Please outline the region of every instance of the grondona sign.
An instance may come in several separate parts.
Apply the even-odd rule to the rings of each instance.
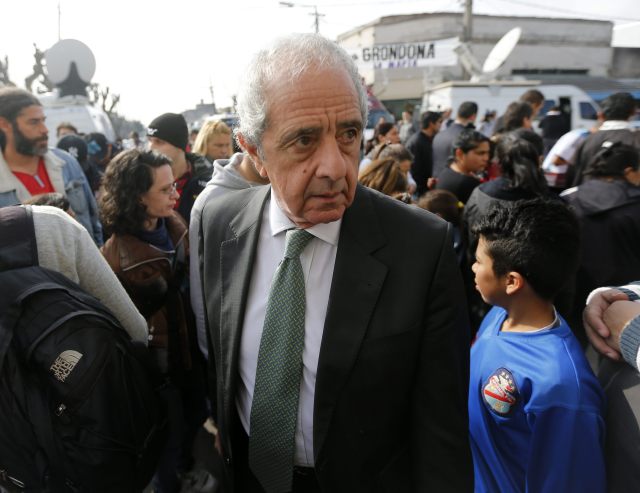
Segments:
[[[446,39],[405,43],[387,43],[347,50],[361,69],[388,69],[433,66],[452,66],[457,64],[459,58],[453,49],[459,44],[458,37]]]

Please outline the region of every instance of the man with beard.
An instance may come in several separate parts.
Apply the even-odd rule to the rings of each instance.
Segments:
[[[102,228],[98,218],[97,204],[78,161],[69,154],[59,149],[48,149],[48,130],[45,124],[45,115],[41,104],[35,96],[24,90],[12,87],[0,88],[0,131],[4,136],[5,144],[0,155],[0,207],[20,203],[33,196],[53,192],[59,192],[65,195],[76,215],[76,219],[86,228],[98,246],[102,244]]]

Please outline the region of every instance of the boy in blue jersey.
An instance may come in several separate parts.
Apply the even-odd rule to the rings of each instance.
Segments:
[[[562,203],[537,199],[517,203],[511,207],[497,207],[489,211],[473,229],[479,238],[474,269],[476,287],[486,302],[494,306],[483,321],[471,351],[469,402],[470,437],[473,454],[476,492],[605,492],[603,396],[602,391],[587,362],[580,346],[566,323],[556,312],[552,302],[554,297],[576,270],[579,247],[579,227],[576,218]]]

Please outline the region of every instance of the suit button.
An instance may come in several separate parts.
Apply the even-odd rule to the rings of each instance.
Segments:
[[[232,461],[231,462],[231,458],[227,456],[227,457],[224,458],[224,461],[227,466],[230,466]]]

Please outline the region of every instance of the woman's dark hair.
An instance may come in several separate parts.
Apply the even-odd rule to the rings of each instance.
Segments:
[[[504,126],[504,131],[507,132],[523,127],[525,117],[526,118],[531,118],[533,113],[532,107],[529,103],[521,101],[513,102],[507,107],[503,118]]]
[[[536,133],[532,130],[524,128],[520,128],[512,132],[512,134],[518,137],[527,141],[534,146],[539,156],[542,156],[544,153],[544,145],[542,137]]]
[[[398,192],[406,192],[408,185],[407,179],[395,160],[391,158],[377,159],[373,161],[360,172],[358,180],[361,184],[390,196]]]
[[[378,139],[379,136],[385,136],[394,126],[394,124],[389,122],[382,122],[378,123],[374,129],[374,133],[371,139],[366,143],[365,154],[368,154],[375,146],[379,144]]]
[[[455,150],[460,149],[464,154],[478,147],[482,142],[490,142],[490,139],[483,134],[473,129],[466,128],[462,130],[453,143],[452,148],[455,155]]]
[[[541,138],[533,132],[522,129],[515,132],[508,133],[501,138],[496,149],[496,154],[502,175],[509,183],[512,188],[518,188],[529,192],[537,196],[547,196],[549,192],[544,175],[540,167],[540,158],[542,143],[536,141]]]
[[[597,177],[624,177],[624,170],[629,167],[636,171],[640,166],[640,159],[638,151],[635,147],[621,142],[615,142],[605,141],[600,149],[587,166],[584,175],[594,178]]]
[[[135,148],[118,154],[108,165],[102,183],[104,193],[100,200],[100,216],[106,231],[110,234],[134,234],[142,229],[144,222],[147,218],[146,207],[141,201],[141,196],[149,190],[153,184],[155,169],[171,163],[170,159],[163,155],[153,151],[140,151]]]

